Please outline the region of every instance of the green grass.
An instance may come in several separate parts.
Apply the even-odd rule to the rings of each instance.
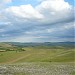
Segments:
[[[26,50],[24,51],[19,52],[13,51],[0,52],[0,63],[4,63],[2,64],[7,63],[18,63],[31,62],[74,62],[75,60],[74,59],[75,49],[68,49],[70,50],[62,49],[52,49],[44,48],[46,49],[42,48],[38,48],[40,49],[33,47],[28,47],[24,48]]]
[[[75,69],[74,65],[75,65],[74,63],[75,61],[74,57],[75,53],[75,49],[64,49],[66,48],[60,49],[53,49],[41,47],[40,48],[36,47],[25,47],[24,50],[26,51],[20,51],[19,53],[18,49],[16,53],[16,51],[12,51],[0,52],[0,74],[5,75],[75,75]]]
[[[71,75],[75,75],[75,72],[72,72]]]

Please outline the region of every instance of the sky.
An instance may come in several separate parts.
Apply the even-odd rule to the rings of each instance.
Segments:
[[[74,30],[75,26],[74,22],[75,24],[74,17],[75,9],[74,0],[0,0],[0,42],[64,42],[68,41],[72,42],[75,41],[74,38],[75,40],[74,33],[75,35]]]

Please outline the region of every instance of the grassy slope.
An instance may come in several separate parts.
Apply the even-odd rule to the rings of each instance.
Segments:
[[[17,52],[16,54],[16,51],[10,51],[4,52],[0,52],[0,63],[17,63],[30,62],[73,62],[74,61],[74,57],[75,51],[74,49],[67,50],[63,49],[48,49],[44,48],[46,49],[40,49],[31,47],[29,48],[29,47],[24,49],[27,51]]]
[[[41,50],[33,50],[31,54],[29,54],[31,55],[26,58],[21,59],[16,62],[23,62],[27,61],[28,62],[40,62],[38,61],[43,62],[73,62],[74,60],[74,50],[66,50],[68,51],[57,49],[59,50],[48,50],[50,49],[44,50],[45,49]]]
[[[75,49],[51,49],[43,47],[42,48],[40,47],[41,48],[35,47],[28,47],[23,49],[27,50],[25,51],[18,52],[14,51],[0,52],[0,74],[5,75],[75,75],[75,73],[74,62],[72,61],[75,61],[74,59]]]
[[[0,47],[7,48],[8,47],[12,47],[12,45],[11,44],[1,43],[0,42]]]

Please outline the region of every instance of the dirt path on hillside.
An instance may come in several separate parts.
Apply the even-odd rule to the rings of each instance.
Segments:
[[[70,51],[63,51],[65,52],[58,53],[58,54],[51,57],[52,58],[57,58],[55,57],[63,56],[63,55],[71,53]],[[11,61],[8,63],[13,63],[20,60],[24,58],[26,58],[32,54],[28,54],[27,56],[24,56]]]
[[[20,60],[26,58],[30,56],[32,54],[27,54],[29,55],[22,56],[18,58],[16,58],[10,61],[1,63],[0,64],[11,64]],[[50,56],[51,58],[51,59],[65,55],[71,53],[69,49],[68,51],[64,51],[56,54],[54,56],[54,54]]]
[[[24,58],[26,58],[32,54],[28,54],[28,55],[23,56],[10,61],[4,63],[0,63],[1,64],[11,64]]]

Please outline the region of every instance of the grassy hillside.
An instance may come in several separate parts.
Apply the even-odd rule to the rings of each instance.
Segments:
[[[51,44],[50,46],[50,43],[46,43],[42,45],[41,46],[41,42],[40,45],[34,45],[30,43],[30,45],[28,44],[24,44],[23,47],[21,43],[21,45],[17,43],[17,45],[16,45],[12,43],[0,43],[0,74],[3,75],[75,75],[75,69],[74,65],[75,61],[75,49],[73,45],[73,43],[68,44],[68,43],[66,44],[58,45],[58,42],[57,45]]]
[[[19,50],[15,51],[17,50],[13,51],[0,52],[0,63],[17,63],[30,62],[71,62],[75,61],[74,59],[75,49],[67,49],[69,50],[65,49],[54,49],[44,48],[46,49],[42,48],[38,48],[40,49],[33,47],[27,47],[23,48],[25,51],[17,51]]]
[[[8,47],[12,47],[12,45],[11,44],[1,43],[0,42],[0,47],[7,48]]]

